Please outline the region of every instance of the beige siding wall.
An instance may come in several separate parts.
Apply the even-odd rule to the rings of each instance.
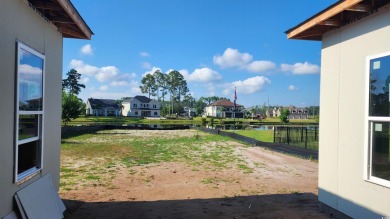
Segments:
[[[0,218],[12,211],[13,207],[13,196],[16,191],[31,183],[38,178],[48,173],[52,174],[55,186],[58,190],[59,183],[60,145],[61,89],[62,55],[62,36],[57,30],[32,9],[22,0],[1,0],[0,5],[0,95],[0,100],[1,104],[0,111],[1,118],[0,129]],[[18,40],[46,56],[45,100],[44,129],[44,141],[43,170],[41,174],[26,182],[20,185],[14,184],[14,145],[15,89],[16,41]]]
[[[384,10],[378,13],[333,32],[326,34],[323,39],[321,79],[321,88],[320,103],[321,107],[320,130],[319,179],[319,197],[320,201],[355,218],[372,218],[384,216],[390,216],[390,188],[383,187],[366,181],[364,177],[366,156],[365,152],[366,142],[366,136],[368,132],[365,127],[367,106],[365,102],[366,92],[366,57],[375,54],[390,50],[390,10]]]

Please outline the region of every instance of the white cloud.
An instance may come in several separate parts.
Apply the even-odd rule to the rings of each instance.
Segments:
[[[141,57],[148,57],[151,55],[148,53],[143,51],[139,53]]]
[[[88,77],[82,77],[80,81],[81,83],[85,84],[89,82],[90,80],[90,78]]]
[[[108,66],[100,67],[93,66],[86,64],[83,62],[84,61],[72,59],[69,65],[69,68],[73,68],[74,69],[79,73],[83,75],[87,75],[93,77],[94,77],[100,82],[116,82],[121,81],[130,80],[138,76],[134,73],[128,74],[130,73],[121,73],[119,69],[117,67],[113,66]]]
[[[20,74],[31,74],[35,75],[42,74],[43,70],[41,68],[30,66],[32,65],[25,64],[23,64],[19,66],[20,69],[18,70],[22,73]]]
[[[213,61],[214,63],[222,68],[235,67],[244,67],[252,60],[252,56],[248,53],[241,53],[236,49],[228,48],[224,51],[223,55],[217,55],[213,57]]]
[[[106,85],[102,85],[104,86],[100,86],[99,90],[102,91],[107,91],[108,90],[108,86]]]
[[[117,67],[113,66],[106,66],[101,68],[100,68],[98,73],[96,75],[96,79],[100,82],[105,82],[111,80],[112,80],[118,75],[119,69]]]
[[[158,70],[161,71],[161,68],[157,67],[152,67],[150,71],[146,71],[143,75],[142,73],[142,77],[144,77],[148,74],[152,74],[156,71]]]
[[[94,76],[99,70],[99,68],[94,66],[93,66],[83,63],[84,62],[80,60],[76,60],[74,59],[70,61],[69,68],[71,68],[75,69],[78,73],[83,74],[89,75],[90,76]]]
[[[82,46],[80,50],[80,52],[84,55],[93,55],[93,49],[91,45],[89,44],[85,44],[87,45]]]
[[[242,80],[233,82],[232,83],[231,89],[237,88],[237,93],[246,94],[252,94],[260,90],[266,86],[267,84],[271,84],[271,81],[267,78],[263,76],[258,76],[250,78],[249,78],[245,80],[241,81]]]
[[[293,85],[289,85],[288,88],[288,90],[293,91],[298,90],[298,88],[297,87]]]
[[[111,86],[116,87],[124,86],[128,86],[130,84],[126,81],[114,81],[110,83]]]
[[[147,69],[151,69],[152,67],[152,65],[148,62],[142,62],[141,64],[143,68]]]
[[[305,63],[296,63],[293,65],[285,64],[281,64],[281,70],[285,72],[290,72],[294,74],[300,75],[307,74],[315,74],[320,73],[320,68],[318,65],[312,64],[308,62],[303,62]]]
[[[122,99],[120,98],[124,97],[124,93],[107,92],[102,91],[98,92],[100,91],[96,92],[94,92],[89,95],[88,94],[88,98],[101,99],[101,98],[104,99]],[[134,95],[129,95],[132,96]],[[125,95],[127,95],[126,93]]]
[[[207,82],[216,81],[222,79],[222,76],[217,72],[209,68],[203,68],[199,69],[195,69],[192,74],[188,74],[190,73],[186,70],[181,70],[179,71],[184,77],[188,82]]]
[[[248,67],[246,67],[249,72],[256,72],[254,73],[264,72],[275,69],[276,68],[276,64],[270,61],[265,61],[261,60],[263,61],[254,61],[251,63],[246,66]]]

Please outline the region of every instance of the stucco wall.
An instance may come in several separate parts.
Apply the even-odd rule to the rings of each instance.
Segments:
[[[354,218],[380,218],[384,216],[390,216],[390,188],[388,188],[365,181],[366,140],[368,132],[365,127],[367,106],[365,101],[366,91],[366,57],[375,54],[390,50],[390,11],[386,9],[340,29],[326,34],[323,38],[320,106],[321,106],[320,125],[319,178],[319,200],[324,203]]]
[[[1,0],[0,5],[0,62],[1,66],[0,75],[0,101],[1,103],[0,112],[1,117],[0,128],[0,219],[13,210],[13,196],[15,192],[42,176],[51,172],[55,186],[58,190],[59,183],[60,145],[60,138],[61,128],[60,124],[61,114],[61,99],[62,43],[62,37],[55,27],[51,25],[32,9],[22,0]],[[45,100],[44,129],[44,144],[43,167],[42,173],[20,185],[14,184],[14,130],[15,106],[16,42],[18,40],[46,56]]]

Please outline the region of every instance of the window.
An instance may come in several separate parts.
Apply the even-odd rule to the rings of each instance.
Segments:
[[[154,109],[158,107],[154,104],[153,107]]]
[[[368,94],[368,113],[367,126],[369,130],[369,143],[367,153],[367,180],[386,186],[390,187],[390,117],[390,98],[389,94],[390,88],[390,52],[372,56],[367,58],[368,74],[369,80],[367,80]]]
[[[137,108],[137,104],[134,103],[133,106],[135,108]]]
[[[138,116],[138,111],[135,111],[135,115]]]
[[[15,183],[33,174],[42,168],[42,150],[43,144],[42,140],[43,132],[42,124],[43,126],[44,106],[43,102],[44,100],[44,72],[45,56],[35,51],[22,43],[18,42],[17,45],[17,86],[16,91],[17,95],[16,104],[16,116],[15,120],[16,124],[15,140],[16,144],[15,155]]]
[[[157,112],[154,112],[154,115],[157,116]]]

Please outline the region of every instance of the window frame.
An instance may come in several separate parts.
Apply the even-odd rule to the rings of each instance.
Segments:
[[[366,56],[366,65],[365,96],[365,131],[366,135],[364,136],[365,140],[364,155],[365,155],[364,164],[364,179],[365,181],[380,185],[386,187],[390,188],[390,180],[386,180],[372,175],[372,167],[373,133],[374,128],[373,126],[375,122],[386,122],[390,123],[390,116],[387,117],[383,116],[370,116],[370,78],[371,64],[370,66],[371,60],[380,58],[390,56],[390,51],[386,51],[372,55]]]
[[[17,41],[16,44],[16,67],[15,102],[15,142],[14,163],[15,161],[14,170],[14,182],[16,183],[21,181],[36,173],[41,171],[43,167],[43,161],[44,141],[43,143],[44,135],[44,113],[45,103],[44,105],[45,97],[45,71],[46,59],[45,55],[33,49],[27,45],[21,42]],[[40,110],[21,110],[20,107],[19,97],[20,93],[20,83],[21,61],[22,54],[21,50],[23,50],[41,59],[42,59],[42,79],[41,83],[42,101],[41,103],[42,105]],[[30,168],[18,174],[19,168],[19,147],[25,144],[32,143],[37,141],[36,156],[36,166]],[[19,120],[21,115],[38,115],[37,126],[37,135],[35,136],[20,140],[19,139],[19,128],[20,130]]]

